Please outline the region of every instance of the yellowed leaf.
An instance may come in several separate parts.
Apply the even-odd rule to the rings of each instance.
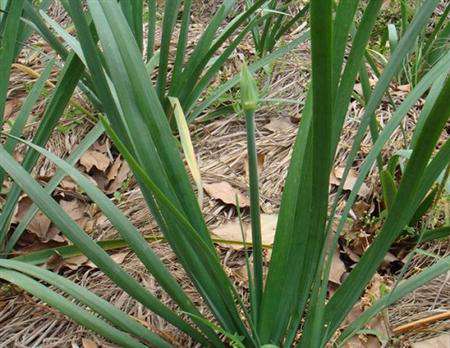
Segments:
[[[90,172],[93,167],[94,167],[101,171],[105,172],[108,167],[110,164],[110,160],[108,156],[101,152],[94,150],[89,150],[84,153],[80,159],[80,164],[85,168],[87,172]]]
[[[182,147],[188,166],[190,170],[195,183],[197,187],[198,195],[198,200],[201,207],[203,200],[203,195],[202,182],[200,170],[192,143],[189,129],[184,112],[178,99],[174,97],[169,97],[169,100],[172,106],[179,134]]]
[[[221,201],[226,204],[236,205],[236,194],[239,199],[239,204],[241,208],[248,207],[250,206],[249,198],[237,189],[233,187],[227,182],[217,182],[219,183],[204,184],[203,187],[208,194],[213,198]]]

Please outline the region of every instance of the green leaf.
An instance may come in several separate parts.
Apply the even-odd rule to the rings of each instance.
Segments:
[[[397,187],[393,178],[389,171],[385,170],[380,173],[380,178],[382,186],[383,192],[383,199],[387,209],[389,210],[391,207],[395,198],[395,196],[397,192]]]
[[[145,348],[146,346],[134,339],[129,335],[111,326],[79,306],[76,305],[62,296],[52,291],[33,279],[18,272],[2,268],[0,268],[0,278],[19,286],[63,313],[79,324],[84,326],[118,344],[122,347],[135,348],[133,347]],[[164,341],[159,340],[160,344]]]
[[[84,70],[83,66],[78,58],[74,54],[70,54],[63,69],[60,74],[57,84],[51,98],[48,103],[42,119],[33,139],[34,143],[41,146],[46,144],[53,130],[56,126],[58,121],[62,115]],[[16,184],[11,189],[9,193],[0,217],[0,245],[3,245],[7,233],[9,229],[10,221],[12,215],[19,198],[21,191]],[[30,172],[38,160],[38,153],[30,149],[25,155],[22,164],[23,168]]]
[[[55,60],[51,60],[46,67],[39,78],[33,86],[30,92],[25,100],[15,121],[11,128],[9,134],[16,136],[21,136],[24,127],[27,121],[34,106],[42,92],[45,86],[45,83],[49,77]],[[8,138],[5,144],[5,148],[11,155],[13,152],[17,141],[12,138]],[[0,169],[0,188],[3,183],[4,179],[4,171]]]
[[[3,127],[4,117],[4,113],[8,88],[11,69],[12,64],[15,57],[15,48],[20,21],[24,0],[15,0],[9,2],[8,11],[5,15],[7,19],[2,18],[5,24],[3,32],[0,33],[2,35],[0,43],[0,127]]]
[[[164,305],[118,265],[110,258],[108,254],[89,237],[79,227],[49,195],[33,179],[27,171],[23,168],[0,146],[0,165],[13,179],[35,203],[64,234],[74,244],[78,246],[89,259],[93,262],[113,281],[131,296],[140,302],[145,306],[170,322],[177,327],[201,341],[204,341],[201,335],[194,329],[175,314]]]
[[[133,319],[127,314],[121,311],[111,304],[100,297],[89,291],[84,287],[76,284],[70,281],[65,278],[47,270],[26,263],[13,260],[0,260],[0,267],[9,269],[29,276],[44,281],[50,285],[54,286],[83,304],[87,306],[120,329],[147,341],[153,345],[160,347],[170,347],[170,345],[161,338]],[[49,289],[46,291],[41,287],[43,294],[54,299],[56,294]],[[128,340],[132,340],[129,344],[140,344],[135,340],[123,334]],[[69,315],[72,319],[76,320],[77,316]],[[113,327],[111,332],[118,332]],[[49,302],[50,304],[55,305],[55,302]],[[106,336],[110,339],[111,335]],[[33,293],[42,299],[40,296]]]
[[[102,125],[99,122],[83,139],[79,145],[74,150],[71,155],[67,158],[67,162],[74,165],[79,159],[99,137],[103,134],[104,130]],[[13,234],[9,238],[6,247],[5,253],[10,253],[21,236],[28,226],[28,225],[39,210],[37,206],[33,204],[28,210],[14,230]],[[46,186],[45,189],[47,193],[51,194],[61,181],[66,175],[64,171],[58,170]],[[11,140],[18,141],[14,137],[9,137],[8,140],[13,139]]]

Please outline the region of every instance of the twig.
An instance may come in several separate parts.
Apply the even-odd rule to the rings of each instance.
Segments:
[[[394,334],[401,334],[416,329],[425,327],[437,321],[443,320],[450,319],[450,310],[448,310],[448,311],[417,320],[406,324],[400,325],[394,328],[393,331]]]

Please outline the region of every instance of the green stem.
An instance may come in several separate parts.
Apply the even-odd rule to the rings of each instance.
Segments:
[[[263,288],[263,264],[262,247],[261,232],[260,213],[259,200],[258,177],[258,173],[257,156],[255,138],[255,132],[254,111],[245,111],[246,120],[247,140],[248,161],[249,171],[250,197],[250,209],[252,233],[253,255],[253,261],[256,308],[253,309],[254,317],[257,319],[261,302]]]

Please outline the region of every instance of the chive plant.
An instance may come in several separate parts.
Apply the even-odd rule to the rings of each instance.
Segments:
[[[254,14],[270,0],[258,0],[222,28],[225,19],[233,14],[236,7],[236,0],[227,0],[220,6],[196,44],[192,52],[188,52],[187,46],[188,34],[191,27],[190,19],[192,10],[192,1],[182,1],[166,0],[161,23],[157,21],[157,0],[120,1],[120,8],[132,33],[132,39],[137,46],[145,64],[147,75],[156,74],[156,89],[159,100],[174,129],[175,122],[169,98],[178,99],[188,122],[192,122],[223,95],[239,83],[239,75],[223,84],[208,95],[200,104],[196,101],[207,93],[211,82],[236,48],[251,30],[258,29],[257,25],[275,14],[271,12]],[[95,85],[111,83],[109,77],[105,79],[85,70],[89,57],[85,57],[81,43],[45,13],[52,0],[43,0],[37,8],[30,0],[7,0],[3,10],[6,15],[1,16],[0,29],[2,36],[0,56],[0,115],[3,116],[11,64],[20,51],[22,45],[34,30],[43,37],[53,49],[55,54],[65,61],[65,66],[61,72],[56,92],[51,98],[33,142],[41,146],[45,145],[67,106],[73,92],[77,86],[100,111],[120,117],[116,109],[107,104],[102,104],[100,100],[111,99],[113,89],[97,89]],[[17,205],[22,190],[15,184],[8,194],[0,218],[0,254],[8,254],[23,233],[28,222],[23,224],[10,235],[12,214]],[[306,33],[286,45],[275,50],[263,59],[256,59],[248,68],[255,72],[271,63],[307,38]],[[40,93],[37,88],[44,89],[43,80],[47,79],[44,74],[34,93],[31,93],[15,126],[12,135],[19,136],[35,102]],[[34,150],[30,150],[22,164],[30,172],[36,164],[38,155]],[[178,21],[180,27],[175,57],[170,57],[171,41],[174,36],[174,29]],[[162,33],[160,48],[155,52],[155,33],[159,26]],[[144,52],[143,22],[144,17],[148,17],[148,35]],[[95,30],[92,20],[88,18],[89,30]],[[60,2],[68,9],[70,3],[65,0]],[[95,139],[88,136],[88,140],[80,149]],[[14,146],[7,146],[8,153],[12,153]],[[77,156],[70,159],[76,161],[82,155],[82,151]],[[3,182],[4,174],[0,169],[0,181]],[[79,21],[80,17],[73,17],[73,22]],[[274,40],[275,44],[281,38],[282,34]],[[125,136],[123,132],[116,129],[120,135]],[[228,46],[219,51],[228,42]],[[17,142],[10,140],[11,145]],[[172,73],[168,74],[169,66]],[[52,185],[58,185],[55,180]]]
[[[55,163],[61,171],[70,176],[102,211],[146,268],[187,317],[169,308],[125,271],[69,217],[51,196],[51,188],[41,187],[29,173],[29,167],[15,161],[4,145],[0,146],[0,166],[80,251],[96,264],[113,282],[130,296],[202,345],[218,347],[229,345],[243,347],[283,346],[324,347],[336,337],[338,345],[359,331],[368,320],[395,301],[449,269],[450,257],[446,257],[396,287],[341,332],[341,326],[346,316],[357,302],[391,246],[411,219],[439,176],[449,166],[450,140],[437,147],[440,136],[450,116],[450,52],[446,53],[421,79],[374,138],[374,144],[362,163],[359,175],[342,213],[337,217],[337,203],[345,181],[375,112],[418,36],[428,22],[439,0],[429,0],[424,2],[407,28],[369,97],[348,157],[342,182],[334,199],[329,196],[329,179],[356,78],[364,61],[364,53],[383,0],[340,1],[335,8],[333,0],[313,0],[310,4],[312,79],[293,151],[281,202],[272,255],[266,280],[262,281],[262,266],[254,125],[254,115],[257,110],[257,91],[251,75],[256,66],[244,68],[240,78],[242,103],[247,122],[254,271],[249,270],[251,300],[248,305],[240,297],[221,265],[184,165],[170,124],[163,94],[167,86],[167,72],[154,83],[149,76],[136,35],[139,25],[129,23],[141,9],[126,8],[125,2],[89,0],[85,11],[78,1],[63,1],[76,29],[77,41],[71,41],[65,70],[72,83],[60,83],[53,95],[72,94],[76,81],[87,76],[105,115],[101,116],[102,126],[132,170],[148,206],[162,233],[214,317],[213,321],[207,320],[180,286],[140,233],[111,201],[69,162],[63,160],[43,148],[40,143],[21,140],[14,135],[8,137],[23,142],[35,153],[39,153]],[[390,137],[419,98],[426,95],[426,101],[413,137],[412,150],[384,221],[373,242],[336,292],[327,300],[327,287],[332,257],[358,191]],[[37,260],[0,259],[0,278],[22,288],[68,316],[73,320],[123,347],[170,347],[171,343],[86,289],[52,272],[33,265]],[[179,1],[166,1],[176,12],[164,15],[163,26],[172,28]],[[171,87],[190,95],[192,86],[180,73],[178,84]],[[352,34],[352,21],[359,9],[363,13]],[[211,42],[201,39],[197,50],[204,50]],[[160,57],[165,57],[167,42],[167,37],[161,46]],[[227,12],[229,1],[225,1],[221,11]],[[227,26],[232,28],[239,19],[239,15]],[[188,63],[185,69],[196,70]],[[212,35],[207,28],[204,36]],[[333,228],[336,218],[339,226]]]
[[[272,0],[263,5],[260,11],[262,14],[269,13],[273,15],[266,17],[257,27],[252,28],[252,37],[257,54],[262,57],[264,55],[273,51],[278,41],[289,31],[298,27],[298,21],[305,20],[309,7],[309,2],[303,5],[300,10],[296,10],[293,14],[289,12],[290,7],[299,6],[295,1],[291,0],[283,1]],[[249,8],[256,2],[252,0],[246,0],[246,6]]]

